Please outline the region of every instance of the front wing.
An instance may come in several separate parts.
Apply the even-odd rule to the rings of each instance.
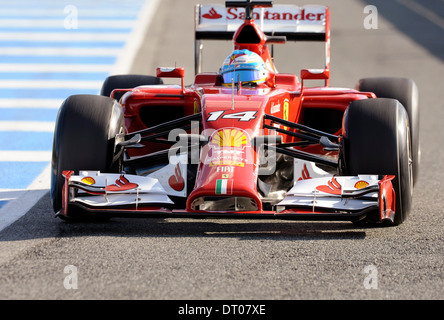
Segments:
[[[163,175],[158,173],[150,176],[143,176],[127,174],[119,174],[101,173],[97,171],[82,171],[76,176],[73,171],[64,171],[65,182],[62,192],[63,201],[61,211],[56,214],[68,217],[78,208],[93,215],[106,215],[112,217],[161,217],[165,218],[178,217],[207,218],[246,218],[300,220],[330,220],[359,221],[371,214],[375,216],[377,221],[394,221],[395,207],[395,194],[392,183],[394,176],[361,175],[357,176],[334,176],[318,170],[318,174],[307,175],[295,182],[293,187],[270,210],[252,211],[207,211],[199,210],[191,211],[185,209],[186,193],[180,193],[170,188],[163,181]],[[308,162],[299,164],[308,172],[307,167],[316,168],[313,163]],[[172,166],[169,170],[180,170],[186,173],[186,168],[181,168],[178,163],[176,167]],[[232,198],[236,198],[236,194],[232,194]]]

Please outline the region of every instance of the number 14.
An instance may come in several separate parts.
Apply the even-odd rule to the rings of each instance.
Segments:
[[[238,121],[249,121],[255,119],[257,111],[247,111],[229,114],[225,114],[224,115],[225,111],[215,111],[209,113],[209,118],[208,116],[207,121],[215,121],[219,119],[219,118],[226,119],[238,119]]]

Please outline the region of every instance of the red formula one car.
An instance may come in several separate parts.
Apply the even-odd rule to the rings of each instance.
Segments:
[[[195,43],[196,73],[193,85],[184,86],[184,70],[180,68],[157,68],[157,77],[142,75],[112,75],[104,82],[101,95],[76,95],[68,97],[60,108],[54,136],[51,190],[52,203],[57,216],[67,218],[130,216],[173,217],[265,218],[317,220],[342,220],[397,225],[406,219],[411,208],[412,194],[419,167],[419,129],[418,90],[413,80],[397,78],[368,78],[360,80],[355,89],[334,88],[329,86],[330,27],[328,7],[313,5],[301,7],[290,5],[272,6],[271,1],[228,1],[224,5],[196,5]],[[303,69],[299,75],[276,72],[269,45],[286,41],[325,41],[325,67],[321,69]],[[202,41],[208,39],[233,39],[234,49],[218,73],[201,73],[200,68]],[[160,78],[180,78],[182,85],[165,85]],[[322,80],[323,86],[311,87],[304,85],[311,80]]]

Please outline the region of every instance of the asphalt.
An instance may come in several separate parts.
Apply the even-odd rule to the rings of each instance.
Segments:
[[[442,121],[444,117],[442,77],[444,73],[444,28],[441,24],[444,18],[444,2],[436,0],[425,3],[419,0],[371,1],[378,9],[378,29],[364,29],[366,2],[354,0],[321,1],[331,7],[332,40],[331,47],[331,86],[353,87],[360,78],[375,76],[395,76],[411,78],[417,83],[420,93],[422,155],[420,177],[415,187],[413,208],[409,219],[401,226],[385,228],[359,227],[347,222],[305,222],[262,220],[114,219],[105,223],[68,223],[53,218],[48,194],[23,217],[0,233],[0,299],[135,299],[174,300],[178,299],[315,300],[441,300],[444,296],[444,269],[443,174]],[[133,66],[133,73],[153,74],[156,66],[185,66],[187,83],[191,83],[193,75],[193,1],[163,0]],[[306,67],[322,66],[322,60],[312,52],[317,46],[299,44],[275,48],[279,72],[293,72]],[[212,42],[205,46],[204,71],[216,71],[230,51],[230,43],[225,43],[219,48],[217,43]],[[65,285],[70,272],[64,272],[67,265],[77,267],[77,289],[66,289]],[[427,9],[419,12],[412,10],[415,4]],[[299,1],[299,5],[311,2]]]

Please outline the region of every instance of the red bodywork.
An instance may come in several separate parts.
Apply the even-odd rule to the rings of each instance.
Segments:
[[[325,36],[326,50],[325,68],[321,70],[302,70],[300,76],[277,72],[268,48],[269,40],[253,20],[246,20],[233,36],[234,49],[247,49],[261,55],[269,69],[269,76],[266,82],[255,87],[225,87],[220,84],[219,73],[203,73],[197,74],[191,86],[184,86],[183,81],[184,73],[183,69],[166,70],[158,69],[158,77],[182,78],[182,85],[141,86],[127,91],[120,101],[124,109],[127,133],[141,131],[157,124],[151,122],[151,116],[156,117],[161,114],[160,118],[166,121],[201,113],[201,133],[209,138],[208,144],[202,147],[194,187],[187,197],[185,208],[170,209],[155,207],[118,209],[121,212],[143,211],[164,214],[197,214],[206,212],[197,209],[196,205],[207,198],[224,196],[248,198],[251,202],[251,209],[231,212],[238,216],[255,216],[266,217],[279,215],[283,216],[297,214],[301,216],[313,214],[324,214],[328,211],[309,211],[290,209],[279,212],[264,209],[257,186],[259,163],[257,151],[252,142],[255,136],[281,135],[284,143],[297,143],[301,138],[278,131],[282,129],[292,132],[296,130],[280,125],[272,124],[270,120],[264,119],[266,114],[295,123],[310,126],[337,136],[342,135],[342,116],[351,101],[376,97],[373,93],[357,91],[353,89],[335,88],[328,87],[329,75],[330,37],[329,12],[327,7]],[[386,203],[386,209],[380,209],[381,219],[386,218],[394,212],[394,194],[390,177],[386,177],[379,183],[382,191],[380,201]],[[172,145],[157,142],[144,142],[145,148],[127,149],[129,157],[136,157],[167,149]],[[334,159],[338,158],[338,151],[326,151],[319,143],[306,146],[295,146],[296,149]],[[261,40],[256,43],[239,43],[237,40],[244,28],[253,28]],[[325,87],[305,87],[308,80],[325,80]],[[230,212],[215,212],[228,215]]]
[[[275,73],[272,59],[266,44],[266,37],[253,20],[248,20],[239,28],[234,37],[234,49],[246,49],[258,53],[272,69],[266,83],[254,88],[241,88],[234,93],[232,89],[220,85],[218,73],[205,73],[197,74],[193,85],[188,87],[167,86],[163,87],[140,87],[125,94],[121,102],[125,110],[126,127],[129,133],[147,128],[141,117],[141,109],[149,109],[152,114],[159,112],[168,112],[169,108],[181,108],[184,117],[201,112],[203,131],[210,132],[230,128],[235,131],[241,129],[249,141],[241,147],[242,157],[239,165],[229,165],[227,169],[204,158],[215,148],[210,146],[204,149],[200,161],[199,172],[194,189],[188,198],[186,209],[193,212],[192,204],[198,197],[214,196],[218,179],[234,180],[229,194],[244,197],[249,197],[256,203],[257,211],[262,211],[262,205],[256,186],[258,162],[255,149],[249,144],[252,137],[269,134],[269,129],[264,129],[263,124],[271,121],[264,121],[264,115],[269,114],[296,123],[304,124],[304,116],[311,110],[319,109],[319,117],[322,117],[322,111],[333,110],[342,115],[351,101],[375,97],[373,93],[365,93],[350,89],[323,87],[304,87],[296,74]],[[253,27],[262,40],[257,44],[241,44],[235,40],[244,27]],[[128,149],[130,156],[139,156],[162,149],[166,147],[157,143],[148,143],[145,149]],[[307,70],[301,70],[301,78],[306,81],[313,79],[329,80],[328,64],[322,73],[315,74]],[[337,156],[337,152],[327,152],[319,145],[300,149],[302,150],[323,155]],[[283,142],[297,142],[299,138],[277,133],[283,137]],[[343,132],[340,121],[335,132],[329,132],[338,136]],[[183,74],[173,74],[163,73],[159,76],[176,77],[183,77]],[[236,153],[236,147],[226,145],[228,152]]]

